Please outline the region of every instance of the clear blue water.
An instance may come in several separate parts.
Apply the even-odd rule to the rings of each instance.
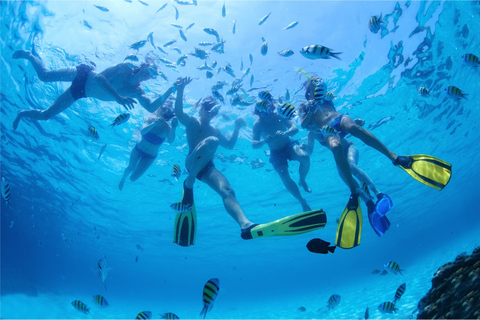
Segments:
[[[227,1],[225,18],[220,14],[224,1],[198,1],[198,6],[170,3],[156,14],[165,1],[128,2],[119,1],[1,1],[1,174],[11,185],[11,208],[1,201],[1,318],[134,318],[141,311],[150,310],[157,319],[160,313],[173,312],[183,318],[198,318],[202,305],[202,287],[209,278],[219,277],[221,289],[208,318],[363,318],[365,308],[370,307],[370,318],[411,318],[421,297],[429,290],[433,273],[443,264],[479,245],[480,219],[476,207],[480,188],[478,131],[480,67],[467,66],[461,58],[465,53],[479,54],[480,4],[476,1],[388,2],[298,1]],[[174,212],[168,208],[181,195],[181,184],[169,176],[174,163],[182,165],[187,151],[184,128],[180,125],[174,145],[163,145],[154,166],[136,183],[127,182],[123,191],[116,189],[147,112],[136,106],[128,123],[111,130],[109,124],[122,110],[119,105],[89,99],[79,100],[72,108],[45,122],[23,121],[15,132],[11,124],[19,109],[47,108],[69,83],[41,83],[30,64],[10,58],[15,50],[35,48],[50,70],[92,60],[100,70],[122,61],[132,50],[127,47],[151,33],[157,47],[175,38],[177,47],[187,54],[201,41],[215,41],[202,30],[206,27],[216,28],[225,41],[225,54],[209,53],[221,68],[230,63],[239,77],[249,65],[255,80],[253,87],[267,86],[274,96],[296,93],[304,79],[293,70],[297,66],[326,79],[329,90],[336,93],[335,105],[343,112],[365,119],[367,126],[389,116],[395,118],[371,131],[397,154],[429,153],[453,164],[453,178],[447,187],[440,192],[417,182],[377,152],[354,139],[361,156],[359,165],[395,203],[389,216],[393,227],[380,239],[369,227],[365,214],[361,246],[349,251],[338,248],[334,254],[316,255],[306,251],[305,244],[315,236],[333,242],[338,219],[350,193],[337,174],[331,152],[316,146],[307,180],[314,193],[304,195],[311,206],[325,209],[329,222],[323,230],[294,237],[241,240],[239,228],[226,213],[218,196],[204,184],[196,183],[195,192],[198,217],[197,244],[186,249],[172,243]],[[251,148],[252,108],[238,109],[227,103],[220,112],[232,119],[243,115],[249,125],[241,134],[235,150],[218,149],[227,159],[214,161],[230,181],[247,216],[256,223],[266,222],[301,211],[297,201],[288,194],[263,151]],[[196,68],[204,62],[189,56],[185,67],[178,67],[177,72],[160,65],[169,82],[159,78],[143,83],[150,97],[163,93],[178,76],[194,77],[185,94],[188,105],[210,94],[210,87],[218,80],[233,81],[224,71],[209,79]],[[307,60],[299,54],[300,47],[318,43],[341,52],[341,60]],[[398,286],[405,282],[408,290],[397,304],[398,314],[384,315],[376,309],[380,303],[392,300]],[[405,270],[404,275],[378,276],[370,272],[394,260]],[[180,54],[166,47],[167,56],[148,44],[137,53],[141,59],[150,53],[176,62]],[[389,25],[376,35],[368,30],[368,18],[382,13]],[[111,269],[105,290],[96,270],[97,261],[105,255]],[[452,84],[468,94],[468,98],[455,101],[442,91]],[[85,316],[69,304],[78,298],[91,308],[91,316]],[[233,122],[219,116],[214,122],[227,135],[233,128]],[[102,293],[111,305],[106,309],[95,307],[91,296]],[[327,299],[334,293],[342,296],[339,306],[328,312]],[[101,139],[93,142],[86,133],[89,124],[97,128]],[[173,23],[186,27],[195,22],[182,41]],[[417,95],[421,85],[433,91],[429,99]],[[295,54],[287,59],[276,54],[283,49],[294,49]],[[263,36],[270,47],[267,56],[260,55]],[[252,170],[251,160],[261,159],[268,165]],[[298,180],[298,164],[291,163],[292,178]],[[302,101],[302,90],[294,96],[294,106]],[[260,27],[258,21],[271,11],[269,19]],[[96,161],[102,145],[108,145],[101,159]],[[292,21],[300,22],[295,28],[283,30]],[[308,134],[302,129],[296,137],[304,140]],[[108,12],[99,11],[94,5],[108,7]],[[174,5],[180,14],[176,21]],[[231,31],[236,20],[236,34]]]

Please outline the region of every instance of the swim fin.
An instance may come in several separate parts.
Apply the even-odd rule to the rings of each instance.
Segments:
[[[189,246],[195,244],[196,231],[197,225],[196,213],[196,209],[195,205],[193,201],[193,189],[188,188],[184,185],[181,202],[189,204],[192,203],[192,205],[190,209],[184,212],[180,212],[176,214],[175,222],[174,227],[174,233],[173,242],[181,246]]]
[[[255,224],[245,229],[241,229],[241,237],[246,240],[266,237],[279,236],[291,236],[305,233],[319,229],[324,228],[327,221],[325,212],[321,209],[296,214],[289,216],[264,224]]]
[[[350,249],[360,245],[361,234],[362,230],[362,215],[361,208],[359,205],[359,194],[352,194],[342,214],[338,225],[335,244],[339,247],[346,249]]]
[[[391,224],[385,214],[393,207],[393,203],[388,195],[381,193],[377,195],[378,199],[376,204],[371,206],[367,204],[368,210],[368,218],[371,225],[376,234],[380,237],[384,235],[384,234],[389,228]]]
[[[393,163],[395,166],[399,166],[403,169],[416,180],[438,190],[442,190],[447,185],[450,180],[451,176],[452,165],[444,161],[432,156],[419,154],[421,155],[398,156]]]

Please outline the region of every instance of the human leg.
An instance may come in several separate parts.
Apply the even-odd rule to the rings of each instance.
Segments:
[[[219,144],[219,140],[215,137],[208,137],[198,144],[194,150],[186,157],[185,165],[189,172],[187,179],[186,177],[185,186],[188,188],[192,189],[196,178],[198,174],[212,159],[217,149]]]
[[[129,160],[129,164],[125,170],[121,180],[118,187],[121,191],[123,189],[126,178],[132,173],[135,168],[135,167],[141,158],[135,147],[134,147],[131,152],[130,158]]]
[[[306,177],[309,171],[310,167],[310,157],[307,151],[301,146],[295,145],[292,150],[291,152],[291,156],[293,160],[299,161],[300,165],[299,166],[299,184],[303,187],[306,192],[310,193],[312,192],[310,188],[308,186],[306,182]]]
[[[311,209],[304,198],[301,195],[297,185],[291,178],[288,171],[288,166],[282,166],[280,167],[276,167],[275,169],[279,175],[282,181],[289,192],[299,201],[302,206],[303,211],[310,211]]]
[[[130,176],[130,180],[133,182],[139,179],[148,169],[153,163],[155,159],[156,158],[145,158],[141,157]]]
[[[354,179],[352,175],[351,169],[344,152],[340,139],[337,134],[332,136],[325,136],[325,139],[329,147],[332,152],[338,169],[342,178],[350,189],[351,194],[357,193],[358,183]]]
[[[370,191],[372,191],[377,196],[380,192],[376,187],[375,185],[369,176],[361,169],[358,166],[359,153],[356,147],[353,144],[348,147],[347,156],[347,160],[350,166],[352,174],[360,181],[365,183],[368,187]]]
[[[77,70],[75,67],[63,68],[55,70],[47,70],[42,60],[33,55],[30,51],[22,50],[16,50],[11,58],[18,59],[24,59],[29,60],[36,72],[40,80],[44,82],[67,81],[73,81],[77,74]]]

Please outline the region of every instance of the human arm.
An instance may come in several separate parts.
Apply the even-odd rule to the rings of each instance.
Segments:
[[[236,119],[235,124],[235,128],[230,138],[226,139],[224,135],[220,133],[220,132],[217,128],[217,137],[221,146],[226,148],[228,149],[232,149],[235,145],[238,138],[240,128],[247,125],[245,119],[241,118],[241,117]]]
[[[94,76],[98,79],[97,83],[103,91],[109,94],[114,98],[116,102],[124,106],[127,110],[132,109],[134,108],[134,104],[138,103],[133,99],[129,97],[124,97],[119,95],[117,91],[112,87],[110,83],[105,76],[101,73]]]
[[[280,130],[276,131],[275,136],[276,137],[280,137],[285,136],[292,137],[296,134],[297,134],[299,130],[297,126],[294,123],[294,122],[288,119],[284,119],[281,121],[285,121],[287,126],[288,126],[288,130],[286,131],[282,131]]]
[[[168,98],[175,90],[175,84],[168,88],[167,90],[164,94],[159,97],[152,102],[150,98],[147,97],[145,91],[142,89],[138,94],[136,97],[142,107],[144,107],[147,111],[151,112],[155,112],[159,107],[163,105]]]
[[[261,134],[262,130],[260,122],[257,120],[254,124],[252,130],[252,147],[255,149],[261,148],[266,143],[265,139],[261,139]]]
[[[177,94],[175,102],[175,114],[178,119],[183,125],[187,126],[191,120],[191,116],[188,115],[184,112],[183,107],[183,97],[184,89],[187,84],[191,82],[191,78],[178,78],[176,82],[175,82],[177,90]]]
[[[305,103],[301,104],[299,109],[301,124],[302,128],[306,128],[309,126],[311,118],[315,111],[315,104],[314,100],[310,100]]]
[[[168,137],[167,139],[169,144],[173,143],[174,140],[176,135],[176,129],[178,125],[178,120],[177,118],[173,118],[171,121],[171,128],[169,131]]]

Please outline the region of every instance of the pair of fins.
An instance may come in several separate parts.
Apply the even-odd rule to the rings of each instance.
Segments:
[[[416,180],[437,190],[441,190],[449,183],[451,176],[452,165],[440,159],[427,155],[419,155],[399,156],[393,164],[400,167]],[[359,204],[359,200],[358,193],[350,197],[346,207],[342,213],[338,226],[335,245],[345,249],[350,249],[360,245],[362,226],[362,213]],[[388,196],[383,194],[375,206],[375,209],[369,208],[369,221],[377,235],[382,236],[385,232],[390,227],[390,223],[385,214],[390,209],[393,204]]]

